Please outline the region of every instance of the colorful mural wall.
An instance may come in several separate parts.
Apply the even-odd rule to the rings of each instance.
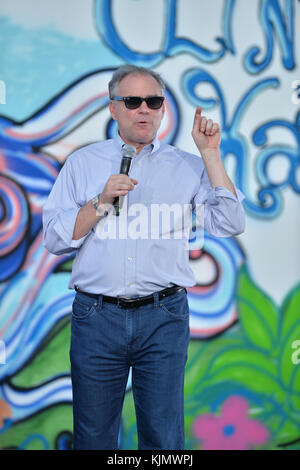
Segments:
[[[199,105],[222,126],[222,159],[232,179],[245,195],[246,231],[237,238],[217,239],[206,234],[201,247],[196,229],[190,239],[190,263],[197,280],[196,286],[188,290],[191,335],[185,385],[186,449],[300,449],[300,314],[299,243],[300,227],[298,216],[300,185],[300,3],[295,0],[83,0],[52,0],[46,3],[35,0],[2,0],[0,6],[0,403],[0,449],[72,449],[72,394],[70,376],[69,351],[71,309],[74,293],[67,288],[73,256],[52,256],[42,245],[42,208],[61,167],[72,151],[86,144],[113,136],[116,130],[108,111],[107,84],[114,69],[126,62],[152,68],[161,73],[167,84],[167,110],[159,138],[196,154],[191,136],[194,108]],[[129,379],[120,429],[120,449],[137,449],[137,440],[134,408]]]

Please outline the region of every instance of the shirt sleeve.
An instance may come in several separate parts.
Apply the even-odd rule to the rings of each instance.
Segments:
[[[71,253],[77,250],[83,243],[85,239],[89,234],[88,232],[84,237],[77,240],[72,240],[77,215],[81,206],[77,203],[75,175],[73,174],[71,162],[69,157],[64,164],[54,184],[47,200],[43,208],[43,245],[52,253],[57,255]]]
[[[245,214],[242,202],[245,197],[243,193],[237,188],[235,188],[237,197],[230,191],[226,188],[221,186],[211,187],[206,169],[204,168],[201,179],[199,189],[194,199],[194,209],[196,213],[197,223],[201,225],[210,235],[223,238],[241,234],[245,229]]]

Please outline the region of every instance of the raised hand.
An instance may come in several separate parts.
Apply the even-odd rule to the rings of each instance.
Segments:
[[[195,143],[202,156],[203,155],[208,153],[210,154],[214,152],[219,150],[221,139],[221,131],[218,123],[213,122],[212,120],[202,116],[202,109],[199,105],[195,112],[192,134]]]

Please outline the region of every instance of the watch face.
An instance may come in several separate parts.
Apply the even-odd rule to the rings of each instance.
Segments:
[[[96,211],[98,216],[105,217],[107,216],[109,212],[106,209],[103,213],[103,209],[102,208],[98,209],[99,203],[99,198],[100,194],[96,196],[91,201],[93,206]]]
[[[98,205],[98,202],[99,198],[100,197],[96,196],[92,199],[92,204],[95,209],[97,209]]]

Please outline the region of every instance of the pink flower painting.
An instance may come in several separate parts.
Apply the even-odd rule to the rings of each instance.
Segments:
[[[196,419],[193,426],[194,433],[201,442],[201,450],[251,450],[253,447],[260,446],[268,441],[269,436],[269,432],[259,421],[248,418],[248,402],[242,397],[237,395],[233,395],[226,400],[223,404],[220,415],[210,414],[203,414]]]

